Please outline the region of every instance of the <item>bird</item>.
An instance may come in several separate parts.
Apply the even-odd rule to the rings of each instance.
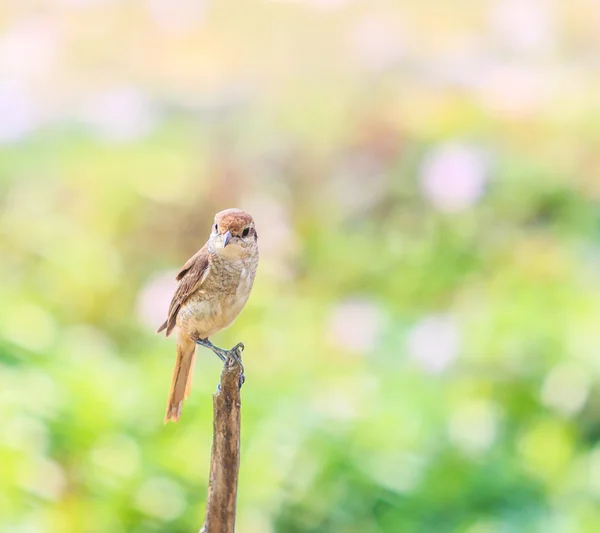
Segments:
[[[225,350],[212,344],[208,338],[231,325],[246,305],[253,286],[259,261],[258,237],[253,217],[239,208],[230,208],[216,213],[208,241],[183,266],[176,275],[177,285],[164,323],[158,328],[157,333],[165,332],[167,338],[177,325],[177,355],[163,423],[179,421],[183,403],[190,393],[195,357],[196,344],[209,348],[225,363],[232,360],[242,367],[240,386],[243,382],[243,367],[237,351],[244,348],[242,342],[230,350]]]

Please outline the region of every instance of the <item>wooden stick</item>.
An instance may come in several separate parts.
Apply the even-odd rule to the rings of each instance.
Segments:
[[[220,381],[220,386],[213,396],[213,441],[211,455],[210,474],[205,523],[199,533],[234,533],[236,512],[236,503],[240,450],[240,379],[242,370],[236,363],[224,365]],[[241,348],[236,352],[241,359]]]

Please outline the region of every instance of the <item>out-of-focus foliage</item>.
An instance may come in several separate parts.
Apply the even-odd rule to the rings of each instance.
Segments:
[[[212,340],[225,347],[244,340],[247,382],[243,390],[243,433],[238,522],[239,533],[575,533],[600,531],[600,118],[599,95],[600,12],[597,3],[534,0],[426,2],[326,0],[235,2],[227,0],[2,0],[0,16],[0,531],[8,533],[132,533],[197,531],[203,518],[212,427],[211,396],[219,378],[219,360],[201,348],[192,393],[178,425],[162,426],[174,355],[174,341],[155,336],[174,287],[173,273],[206,239],[214,212],[233,205],[247,209],[257,220],[262,258],[253,296],[235,325]]]

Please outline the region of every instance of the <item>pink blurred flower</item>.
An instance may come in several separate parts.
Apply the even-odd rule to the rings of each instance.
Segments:
[[[53,0],[68,6],[77,7],[82,8],[89,7],[97,5],[116,3],[122,0]]]
[[[545,50],[551,47],[556,38],[555,19],[551,3],[536,0],[507,0],[500,2],[493,2],[489,17],[490,24],[494,33],[506,43],[518,49],[531,50]]]
[[[450,143],[436,148],[427,155],[422,165],[420,177],[421,188],[424,195],[434,207],[441,211],[452,213],[462,211],[472,206],[480,199],[483,194],[488,172],[486,159],[481,151],[471,145]]]
[[[91,94],[84,103],[81,115],[84,122],[93,129],[96,134],[111,141],[124,141],[133,140],[145,135],[151,131],[157,120],[153,109],[143,93],[131,87],[124,86],[109,89]]]
[[[496,115],[507,118],[519,118],[533,115],[548,101],[548,97],[556,86],[556,82],[549,72],[534,67],[516,63],[501,63],[487,65],[475,86],[475,95],[482,106]]]
[[[62,39],[61,28],[54,20],[40,16],[27,18],[7,27],[0,38],[0,70],[4,79],[27,79],[42,76],[52,71],[62,51]]]
[[[148,0],[148,9],[153,19],[159,27],[166,32],[179,33],[192,30],[202,22],[206,9],[207,4],[206,0],[178,0],[177,5],[175,10],[171,0]]]
[[[460,348],[460,331],[457,324],[450,315],[431,315],[424,318],[415,325],[409,333],[407,341],[407,347],[409,356],[426,371],[432,373],[439,373],[445,370],[458,356]]]
[[[336,8],[342,6],[351,2],[353,0],[279,0],[280,2],[295,3],[300,3],[319,8],[328,9]]]
[[[357,57],[361,67],[371,70],[383,70],[392,67],[399,59],[403,54],[403,49],[400,30],[387,18],[373,16],[360,22],[351,37],[351,42],[352,54]]]
[[[9,82],[0,82],[0,143],[18,142],[32,132],[39,124],[41,120],[38,109],[26,88],[20,84]]]
[[[329,320],[329,334],[333,343],[351,353],[364,353],[373,350],[378,342],[383,324],[383,314],[379,306],[369,300],[359,299],[352,299],[339,303],[333,310]]]
[[[175,280],[176,271],[169,271],[157,275],[149,280],[142,288],[137,298],[136,307],[136,312],[140,322],[153,329],[158,328],[167,317],[168,309],[177,284]]]

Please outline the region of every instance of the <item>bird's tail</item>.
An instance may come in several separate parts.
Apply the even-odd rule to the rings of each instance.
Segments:
[[[166,423],[170,420],[177,422],[179,419],[184,399],[188,397],[190,392],[193,373],[196,346],[193,340],[183,331],[179,329],[177,337],[177,358],[174,369],[164,422]]]

